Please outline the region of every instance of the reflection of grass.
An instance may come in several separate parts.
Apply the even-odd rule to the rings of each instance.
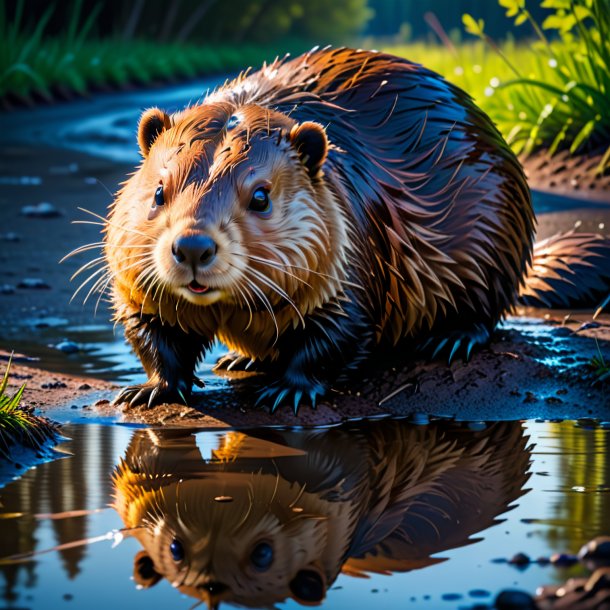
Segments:
[[[515,152],[527,154],[544,147],[552,154],[563,148],[575,153],[598,149],[606,150],[599,171],[610,166],[610,83],[610,13],[607,0],[545,0],[545,6],[555,10],[541,26],[532,19],[524,0],[499,0],[518,26],[529,21],[538,37],[537,41],[519,45],[511,41],[497,44],[486,35],[483,21],[464,15],[466,30],[482,39],[477,43],[462,45],[449,49],[419,45],[383,49],[419,62],[435,70],[470,93],[494,120]],[[558,31],[558,37],[549,40],[545,31]]]
[[[7,389],[10,366],[9,362],[0,386],[0,458],[10,459],[10,447],[17,443],[35,449],[56,435],[55,427],[46,419],[33,415],[30,411],[19,405],[25,388],[25,383],[12,396],[7,393]]]
[[[39,19],[33,31],[25,31],[22,22],[26,2],[18,1],[16,18],[8,23],[5,2],[0,0],[0,97],[10,94],[25,97],[35,94],[47,98],[71,92],[83,93],[92,87],[101,86],[119,87],[131,84],[144,84],[159,80],[192,78],[196,75],[238,70],[250,65],[257,65],[266,59],[273,59],[273,53],[261,47],[242,45],[216,45],[207,47],[194,44],[161,44],[151,41],[107,38],[96,40],[88,37],[98,11],[93,10],[86,19],[82,18],[79,11],[75,11],[71,21],[59,37],[45,38],[45,27],[52,13],[53,5]]]

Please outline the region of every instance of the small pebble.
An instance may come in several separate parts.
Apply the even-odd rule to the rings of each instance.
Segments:
[[[50,289],[50,285],[45,282],[39,278],[24,278],[17,284],[17,288],[24,289],[33,289],[37,290],[44,289]]]
[[[440,596],[445,601],[456,601],[462,599],[462,595],[457,593],[446,593]]]
[[[55,218],[62,215],[60,211],[52,204],[48,202],[42,202],[35,205],[22,206],[21,210],[21,214],[30,218]]]
[[[508,562],[509,564],[522,566],[531,564],[530,558],[527,554],[519,552],[512,557]]]
[[[67,386],[64,382],[58,381],[53,382],[45,383],[41,384],[41,388],[46,389],[55,389],[66,388]]]
[[[470,591],[469,590],[468,594],[470,597],[477,598],[488,597],[492,594],[488,591],[483,589],[474,589]]]
[[[74,342],[70,341],[66,339],[64,339],[53,347],[58,350],[67,354],[71,354],[76,353],[80,351],[80,347]]]
[[[78,387],[78,390],[87,390],[91,389],[91,386],[85,382]]]
[[[525,592],[516,590],[504,590],[496,597],[495,604],[495,608],[498,610],[537,610],[538,606],[532,596]]]
[[[598,568],[606,566],[610,566],[610,536],[599,536],[586,543],[580,550],[578,554],[578,558],[589,570],[593,571]]]
[[[0,286],[0,294],[5,295],[10,295],[15,293],[15,286],[14,286],[10,284],[3,284],[1,285]]]

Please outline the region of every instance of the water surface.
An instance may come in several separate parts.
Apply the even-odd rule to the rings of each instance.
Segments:
[[[610,531],[609,430],[566,422],[433,423],[425,426],[390,420],[340,428],[206,432],[138,430],[120,426],[67,425],[63,432],[72,439],[61,446],[66,457],[41,465],[1,489],[0,539],[2,556],[45,549],[131,527],[116,547],[108,540],[38,555],[30,561],[2,566],[1,593],[7,608],[128,607],[139,602],[149,608],[190,608],[196,601],[222,589],[220,598],[249,599],[253,607],[263,607],[263,600],[288,608],[301,607],[293,597],[326,595],[322,608],[367,607],[380,602],[384,608],[460,608],[491,600],[502,587],[517,587],[533,593],[541,583],[559,582],[575,571],[535,563],[522,570],[496,560],[524,551],[533,558],[567,551],[574,552],[591,537]],[[82,516],[70,516],[66,511],[95,511]],[[135,560],[137,581],[149,588],[138,589],[133,579]]]

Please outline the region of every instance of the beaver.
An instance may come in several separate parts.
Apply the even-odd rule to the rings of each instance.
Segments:
[[[445,560],[438,553],[477,541],[475,534],[495,524],[524,492],[531,452],[521,422],[497,422],[475,432],[463,424],[442,422],[419,427],[400,420],[368,423],[360,426],[300,431],[272,429],[222,433],[207,459],[203,460],[196,434],[183,430],[138,430],[114,473],[114,506],[128,531],[144,547],[134,556],[134,580],[141,587],[152,587],[164,577],[181,592],[206,602],[210,608],[217,608],[222,601],[239,606],[271,608],[288,598],[307,605],[319,604],[340,573],[363,577],[371,573],[404,572],[423,568]]]
[[[420,65],[380,52],[330,48],[313,50],[297,58],[277,60],[254,73],[247,72],[207,96],[202,102],[170,115],[155,107],[144,112],[137,131],[143,162],[123,186],[112,205],[105,228],[105,254],[115,316],[145,368],[149,381],[125,388],[115,400],[137,405],[189,399],[197,362],[218,338],[232,350],[219,366],[237,366],[246,362],[270,377],[258,398],[275,409],[281,402],[292,402],[296,411],[304,395],[312,404],[333,385],[345,381],[376,354],[398,346],[402,353],[469,358],[473,348],[487,343],[495,326],[514,305],[531,259],[535,221],[529,189],[521,165],[487,115],[460,89]],[[543,277],[530,297],[549,304],[549,284]],[[595,281],[591,290],[610,289],[610,279]],[[553,247],[541,253],[545,261]]]

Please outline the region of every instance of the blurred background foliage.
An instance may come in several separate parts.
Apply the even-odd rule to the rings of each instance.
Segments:
[[[350,45],[387,51],[427,66],[469,92],[491,116],[516,152],[525,156],[542,148],[553,153],[566,149],[571,155],[594,151],[600,155],[599,172],[607,171],[610,159],[610,0],[430,0],[424,3],[413,0],[180,0],[92,1],[0,0],[0,99],[14,103],[33,103],[109,88],[126,88],[211,74],[229,74],[288,53],[297,54],[315,45]]]

